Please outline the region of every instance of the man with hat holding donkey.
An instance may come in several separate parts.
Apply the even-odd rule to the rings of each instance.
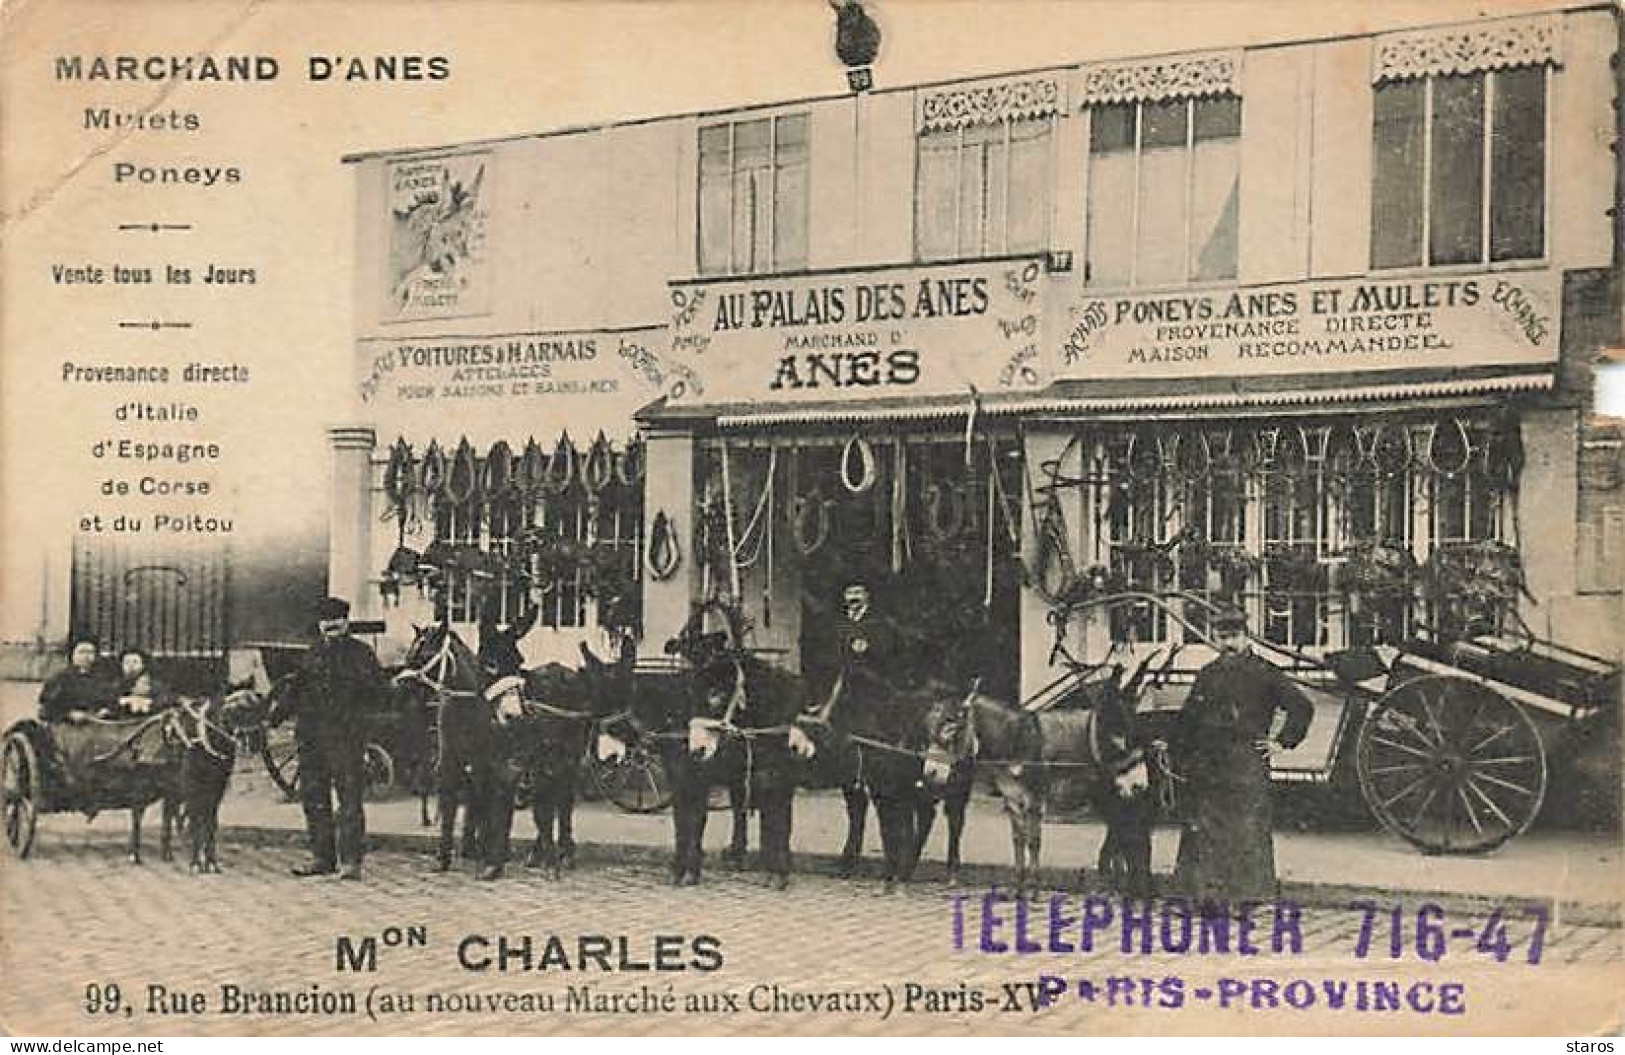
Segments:
[[[317,641],[294,674],[286,682],[269,718],[274,725],[291,715],[296,719],[300,791],[312,853],[311,861],[293,867],[292,873],[301,877],[336,874],[343,880],[360,880],[364,846],[364,719],[381,704],[383,677],[374,650],[350,634],[349,602],[329,596],[317,604]],[[334,819],[334,797],[337,801],[337,825]]]
[[[1272,838],[1268,739],[1278,711],[1286,715],[1276,742],[1290,750],[1303,740],[1314,714],[1311,702],[1280,670],[1253,653],[1243,611],[1227,607],[1214,615],[1210,627],[1218,655],[1199,672],[1178,717],[1174,733],[1175,760],[1185,781],[1179,788],[1188,806],[1178,852],[1174,884],[1198,900],[1235,907],[1245,902],[1273,899],[1277,890]]]

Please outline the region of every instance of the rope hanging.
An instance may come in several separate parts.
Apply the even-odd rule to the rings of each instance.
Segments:
[[[891,527],[891,570],[893,575],[901,575],[911,556],[911,546],[908,532],[907,513],[907,450],[905,441],[900,437],[896,440],[890,511]]]

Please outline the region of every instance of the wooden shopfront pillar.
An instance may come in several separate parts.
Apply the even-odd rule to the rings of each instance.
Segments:
[[[664,643],[677,635],[688,619],[691,600],[698,595],[699,565],[694,552],[695,532],[694,460],[698,448],[692,433],[686,430],[651,431],[647,438],[647,467],[644,484],[643,637],[639,651],[641,656],[662,656]],[[656,577],[652,559],[655,521],[663,513],[678,543],[679,562],[665,579]]]
[[[351,601],[353,619],[373,619],[379,616],[381,601],[373,580],[374,571],[371,566],[373,513],[372,502],[372,454],[376,445],[375,430],[367,426],[342,426],[329,428],[328,435],[333,454],[331,492],[327,589],[329,594]]]

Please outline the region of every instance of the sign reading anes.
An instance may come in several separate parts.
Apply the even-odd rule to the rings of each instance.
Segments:
[[[1435,367],[1542,364],[1557,360],[1560,299],[1555,273],[1541,270],[1397,279],[1377,278],[1151,294],[1097,294],[1085,290],[1074,300],[1060,338],[1060,375],[1076,378],[1232,376]]]
[[[802,401],[925,394],[963,393],[967,386],[1031,388],[1039,384],[1042,266],[1034,259],[882,270],[838,275],[673,284],[671,292],[670,358],[692,370],[694,382],[672,398],[688,402]]]

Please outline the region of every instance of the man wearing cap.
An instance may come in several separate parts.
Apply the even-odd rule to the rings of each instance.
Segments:
[[[381,703],[382,676],[374,650],[350,635],[349,603],[329,596],[317,608],[318,639],[286,687],[269,719],[274,725],[291,714],[296,720],[301,799],[311,845],[312,861],[293,867],[293,874],[303,877],[338,873],[342,879],[359,880],[364,849],[363,788],[364,718]],[[335,827],[333,801],[336,796],[338,819]]]
[[[1175,873],[1175,885],[1194,898],[1231,905],[1274,898],[1277,889],[1272,842],[1268,738],[1278,710],[1286,714],[1277,742],[1289,750],[1304,740],[1314,709],[1302,692],[1274,666],[1252,653],[1244,612],[1228,608],[1215,616],[1210,626],[1219,655],[1199,672],[1180,713],[1174,734],[1176,764],[1185,782],[1178,786],[1187,808]]]

